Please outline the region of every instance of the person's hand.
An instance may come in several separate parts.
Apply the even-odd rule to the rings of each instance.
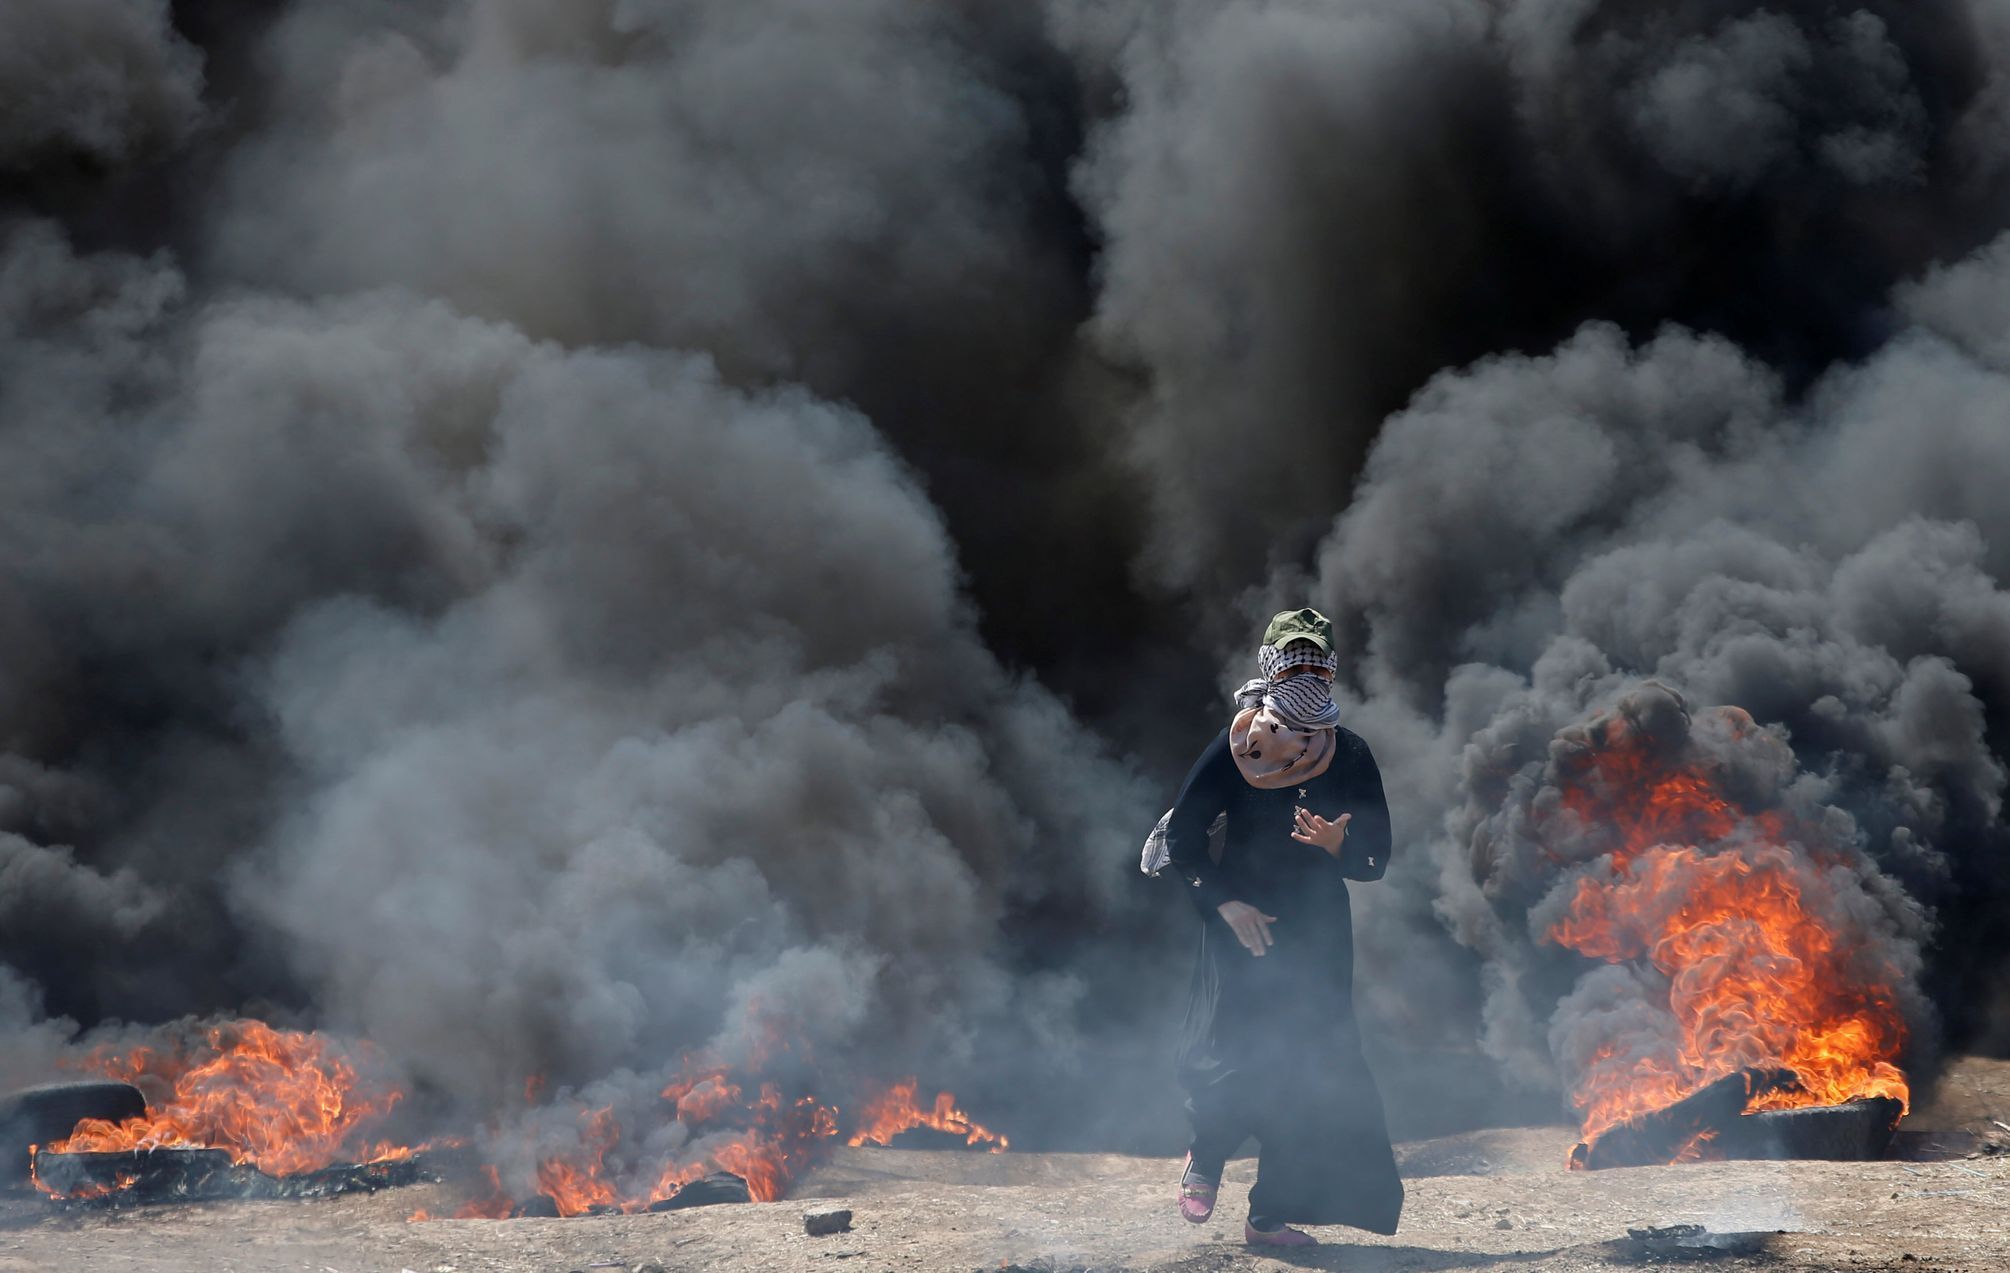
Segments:
[[[1261,957],[1274,942],[1268,927],[1277,917],[1265,914],[1256,908],[1240,901],[1231,901],[1220,904],[1218,911],[1234,932],[1240,942],[1256,957]]]
[[[1352,814],[1343,814],[1336,820],[1330,821],[1301,807],[1295,807],[1295,828],[1291,835],[1293,839],[1322,848],[1332,856],[1338,858]]]

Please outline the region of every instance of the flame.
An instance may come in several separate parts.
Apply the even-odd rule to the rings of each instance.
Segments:
[[[330,1166],[405,1158],[433,1145],[466,1143],[445,1138],[412,1148],[377,1137],[378,1127],[405,1096],[398,1088],[360,1076],[380,1059],[368,1042],[342,1043],[321,1034],[278,1029],[248,1018],[180,1032],[158,1045],[93,1051],[76,1066],[138,1085],[149,1095],[149,1113],[120,1123],[86,1119],[67,1138],[41,1149],[61,1153],[183,1148],[219,1149],[271,1176],[293,1175]],[[806,1059],[772,1021],[760,1041],[738,1065],[690,1059],[660,1093],[661,1107],[644,1113],[640,1141],[681,1146],[677,1151],[644,1150],[626,1136],[613,1106],[576,1106],[577,1141],[558,1151],[530,1144],[518,1160],[530,1164],[520,1178],[492,1162],[481,1167],[486,1191],[454,1212],[455,1218],[500,1218],[520,1213],[519,1198],[543,1195],[565,1216],[610,1211],[636,1212],[717,1171],[739,1175],[756,1201],[775,1201],[841,1135],[838,1108],[762,1074],[766,1069],[807,1073]],[[1007,1141],[970,1119],[944,1091],[926,1108],[916,1105],[917,1082],[910,1077],[861,1103],[866,1113],[848,1142],[881,1144],[910,1127],[932,1127],[1000,1151]],[[522,1088],[526,1103],[540,1103],[547,1080],[531,1075]],[[81,1188],[72,1197],[98,1196],[135,1183],[127,1176],[116,1185]]]
[[[689,1125],[697,1125],[710,1121],[726,1110],[737,1107],[743,1103],[741,1086],[731,1082],[722,1074],[708,1074],[695,1079],[676,1081],[664,1089],[662,1096],[675,1105],[678,1120]]]
[[[643,1113],[642,1139],[651,1143],[673,1122],[682,1128],[669,1142],[685,1147],[670,1153],[643,1153],[624,1141],[624,1130],[611,1107],[576,1107],[577,1142],[560,1152],[528,1153],[537,1163],[525,1185],[551,1200],[561,1216],[607,1211],[635,1212],[670,1198],[685,1186],[721,1170],[741,1178],[755,1202],[781,1198],[801,1171],[828,1151],[840,1132],[840,1109],[801,1089],[814,1067],[808,1052],[789,1029],[787,1016],[756,998],[747,1004],[745,1022],[750,1044],[735,1062],[708,1055],[685,1056],[676,1075],[660,1090],[660,1107]],[[953,1093],[939,1092],[931,1109],[916,1106],[917,1081],[910,1077],[861,1102],[864,1113],[848,1144],[886,1144],[893,1135],[913,1127],[932,1127],[1002,1151],[1007,1140],[976,1123],[956,1107]],[[456,1219],[515,1214],[519,1209],[497,1171],[489,1170],[489,1193],[458,1210]],[[540,1080],[525,1093],[542,1092]]]
[[[1563,803],[1585,823],[1613,836],[1610,872],[1580,878],[1565,914],[1545,934],[1553,942],[1606,962],[1644,960],[1667,977],[1677,1044],[1673,1052],[1646,1052],[1614,1042],[1597,1049],[1571,1092],[1587,1145],[1616,1123],[1661,1109],[1730,1074],[1761,1070],[1790,1070],[1794,1083],[1761,1091],[1750,1110],[1797,1108],[1885,1095],[1909,1108],[1909,1086],[1896,1063],[1908,1035],[1894,989],[1902,977],[1895,968],[1882,968],[1823,922],[1824,863],[1802,845],[1811,840],[1777,811],[1743,812],[1719,790],[1706,766],[1696,763],[1657,764],[1643,748],[1622,740],[1595,754],[1586,773],[1563,789]],[[1677,1151],[1678,1158],[1704,1155],[1711,1135],[1705,1133]]]
[[[635,1200],[624,1200],[605,1172],[606,1154],[620,1143],[620,1130],[610,1107],[589,1112],[585,1117],[580,1152],[577,1157],[551,1157],[542,1162],[535,1173],[538,1190],[555,1201],[561,1215],[572,1216],[605,1209],[636,1209]]]
[[[750,1133],[713,1151],[718,1167],[747,1181],[751,1196],[757,1201],[771,1201],[781,1197],[798,1172],[818,1155],[837,1132],[837,1107],[824,1105],[808,1095],[788,1102],[773,1083],[762,1084],[760,1099],[754,1105],[755,1121]],[[678,1175],[673,1169],[659,1178],[655,1192],[658,1197],[666,1197],[701,1173],[686,1171]]]
[[[789,1097],[776,1082],[761,1082],[753,1099],[744,1098],[744,1086],[721,1067],[688,1069],[661,1092],[667,1116],[685,1125],[704,1152],[671,1159],[649,1172],[622,1158],[623,1133],[611,1107],[578,1109],[578,1145],[540,1158],[533,1174],[536,1192],[550,1198],[562,1217],[610,1211],[635,1212],[669,1198],[686,1185],[720,1170],[742,1178],[755,1202],[780,1199],[803,1168],[817,1160],[840,1135],[839,1109],[808,1095]],[[963,1137],[967,1143],[1004,1151],[1008,1139],[983,1127],[958,1108],[953,1093],[939,1092],[930,1107],[917,1106],[918,1081],[910,1077],[862,1103],[865,1115],[846,1143],[886,1145],[898,1133],[923,1126]],[[493,1167],[487,1169],[489,1192],[455,1211],[455,1218],[498,1218],[520,1209]]]
[[[988,1144],[992,1152],[1002,1152],[1010,1146],[1008,1139],[979,1125],[956,1106],[953,1093],[939,1092],[931,1108],[922,1108],[916,1102],[918,1082],[911,1077],[894,1085],[878,1098],[866,1104],[861,1114],[858,1128],[846,1142],[851,1146],[861,1146],[869,1142],[883,1146],[889,1144],[893,1136],[917,1127],[926,1127],[942,1132],[963,1136],[968,1145]]]
[[[94,1119],[80,1122],[69,1137],[45,1148],[54,1153],[125,1151],[172,1147],[226,1149],[234,1160],[275,1176],[299,1174],[343,1162],[370,1162],[409,1157],[413,1149],[369,1136],[404,1096],[397,1087],[360,1078],[355,1059],[377,1060],[368,1043],[344,1046],[321,1034],[277,1029],[250,1019],[215,1024],[176,1046],[94,1050],[79,1067],[140,1086],[149,1093],[149,1113],[117,1123]]]
[[[43,1146],[32,1144],[28,1147],[30,1181],[35,1188],[54,1199],[73,1201],[91,1201],[109,1197],[136,1184],[139,1178],[136,1173],[118,1172],[113,1183],[83,1182],[73,1189],[66,1191],[59,1189],[42,1180],[36,1164]]]
[[[1773,844],[1798,838],[1788,819],[1778,810],[1743,811],[1722,793],[1708,766],[1700,762],[1665,758],[1638,736],[1628,734],[1624,717],[1613,716],[1589,739],[1593,749],[1578,762],[1582,767],[1565,779],[1561,790],[1562,802],[1581,824],[1615,838],[1608,848],[1615,867],[1622,867],[1651,848],[1662,845],[1718,844],[1742,834]],[[1736,734],[1754,728],[1748,713],[1728,707],[1714,711]]]

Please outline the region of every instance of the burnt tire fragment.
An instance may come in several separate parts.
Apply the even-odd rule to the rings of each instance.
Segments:
[[[751,1194],[746,1181],[739,1176],[724,1172],[715,1172],[705,1177],[689,1182],[668,1198],[652,1202],[647,1209],[651,1212],[663,1212],[708,1205],[746,1203],[751,1201]]]
[[[80,1121],[93,1118],[114,1122],[146,1115],[146,1102],[138,1088],[123,1082],[98,1080],[49,1084],[17,1090],[0,1097],[0,1186],[19,1187],[29,1184],[29,1145],[48,1145],[69,1136]]]
[[[37,1176],[44,1187],[72,1203],[189,1201],[224,1196],[245,1196],[261,1177],[254,1169],[234,1165],[228,1152],[217,1149],[172,1147],[159,1149],[52,1153],[45,1150],[36,1159]]]
[[[270,1176],[250,1164],[234,1163],[229,1151],[211,1148],[171,1147],[141,1150],[39,1154],[35,1162],[40,1183],[67,1206],[117,1206],[199,1201],[309,1199],[380,1190],[439,1179],[422,1156],[337,1165],[289,1176]]]
[[[1839,1104],[1746,1114],[1726,1127],[1715,1146],[1728,1159],[1810,1159],[1865,1162],[1885,1156],[1904,1108],[1897,1099],[1873,1096]]]

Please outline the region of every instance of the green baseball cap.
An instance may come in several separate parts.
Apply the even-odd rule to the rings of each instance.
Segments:
[[[1264,634],[1263,644],[1280,648],[1293,641],[1304,640],[1314,644],[1325,654],[1333,654],[1333,628],[1331,623],[1322,613],[1310,608],[1279,612],[1270,622]]]

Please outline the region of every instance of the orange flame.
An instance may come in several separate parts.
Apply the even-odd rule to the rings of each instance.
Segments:
[[[978,1124],[956,1106],[953,1093],[939,1092],[931,1108],[922,1108],[916,1102],[918,1083],[911,1076],[864,1106],[857,1129],[846,1143],[851,1146],[861,1146],[869,1142],[884,1146],[896,1135],[919,1126],[964,1137],[968,1145],[988,1144],[992,1152],[1002,1152],[1010,1146],[1007,1138]]]
[[[838,1110],[807,1096],[788,1102],[773,1083],[764,1083],[753,1107],[754,1125],[746,1135],[712,1151],[718,1167],[745,1180],[755,1201],[771,1201],[781,1197],[798,1172],[822,1152],[829,1140],[836,1135]],[[705,1173],[701,1170],[670,1168],[659,1178],[654,1193],[657,1198],[669,1197],[676,1189]]]
[[[1796,838],[1787,819],[1777,810],[1744,811],[1724,796],[1705,764],[1662,758],[1642,739],[1628,733],[1624,717],[1609,717],[1588,739],[1593,749],[1562,785],[1562,802],[1584,826],[1598,828],[1618,838],[1610,850],[1614,867],[1622,867],[1647,849],[1664,844],[1693,845],[1722,842],[1743,831],[1766,842],[1783,843]],[[1736,734],[1753,728],[1750,716],[1738,708],[1714,709]]]
[[[293,1175],[334,1165],[408,1158],[418,1150],[373,1137],[380,1123],[404,1097],[397,1088],[359,1076],[358,1060],[377,1061],[369,1043],[343,1045],[319,1034],[277,1029],[249,1019],[213,1025],[170,1044],[95,1051],[76,1065],[141,1087],[149,1096],[149,1113],[118,1123],[86,1119],[67,1139],[43,1148],[56,1153],[182,1148],[216,1148],[272,1176]],[[772,1080],[755,1083],[741,1071],[765,1068],[777,1053],[796,1053],[778,1028],[737,1067],[694,1061],[660,1093],[664,1104],[652,1128],[679,1121],[690,1149],[671,1155],[641,1153],[625,1143],[613,1107],[578,1109],[578,1142],[559,1153],[539,1153],[522,1189],[551,1198],[561,1215],[640,1210],[721,1169],[743,1178],[754,1200],[774,1201],[840,1134],[838,1109],[810,1095],[791,1096]],[[911,1078],[864,1103],[867,1116],[850,1143],[885,1143],[898,1132],[921,1125],[964,1136],[969,1144],[1004,1149],[1005,1139],[973,1122],[944,1091],[927,1110],[915,1105],[916,1082]],[[497,1164],[482,1167],[487,1192],[456,1210],[455,1218],[502,1218],[519,1210]],[[546,1080],[536,1075],[525,1082],[526,1101],[539,1101]],[[93,1184],[72,1197],[114,1192]]]
[[[1597,1050],[1574,1086],[1572,1101],[1583,1114],[1585,1143],[1622,1121],[1661,1109],[1728,1075],[1761,1068],[1791,1070],[1797,1084],[1763,1093],[1749,1105],[1754,1110],[1797,1108],[1883,1095],[1909,1103],[1909,1086],[1895,1062],[1907,1035],[1894,988],[1901,978],[1896,969],[1876,969],[1823,923],[1821,898],[1807,893],[1829,887],[1782,814],[1741,811],[1720,792],[1704,766],[1678,763],[1658,770],[1641,748],[1620,743],[1595,755],[1582,783],[1565,787],[1563,803],[1582,819],[1616,833],[1611,875],[1580,878],[1566,914],[1549,929],[1547,938],[1587,956],[1615,963],[1643,959],[1668,977],[1678,1045],[1670,1056],[1609,1044]],[[1681,1150],[1677,1157],[1701,1156],[1708,1135]]]
[[[752,1043],[736,1065],[709,1056],[685,1057],[680,1073],[661,1090],[661,1119],[682,1124],[693,1148],[652,1164],[623,1153],[621,1129],[611,1108],[578,1110],[579,1142],[560,1154],[542,1156],[534,1173],[535,1188],[567,1216],[600,1210],[637,1211],[674,1196],[682,1187],[720,1170],[742,1178],[755,1201],[778,1200],[804,1168],[824,1154],[839,1132],[839,1109],[809,1094],[791,1095],[766,1074],[803,1069],[810,1059],[788,1029],[785,1018],[757,1000],[747,1007]],[[964,1136],[969,1144],[1005,1149],[1006,1139],[978,1125],[956,1107],[952,1093],[939,1093],[931,1110],[915,1106],[916,1082],[911,1078],[864,1102],[865,1115],[849,1144],[886,1143],[895,1133],[923,1125]],[[491,1194],[464,1207],[456,1216],[472,1218],[516,1209],[493,1172]]]
[[[73,1201],[90,1201],[105,1198],[133,1186],[140,1179],[135,1173],[118,1172],[113,1184],[84,1181],[68,1191],[59,1189],[42,1180],[36,1161],[43,1147],[32,1144],[28,1147],[30,1180],[34,1187],[51,1198]]]
[[[698,1152],[672,1157],[650,1169],[646,1162],[624,1159],[622,1130],[611,1107],[578,1111],[578,1145],[540,1158],[533,1175],[536,1192],[550,1198],[562,1217],[606,1211],[635,1212],[673,1196],[682,1187],[720,1170],[742,1178],[755,1202],[782,1198],[798,1174],[827,1150],[839,1133],[839,1110],[808,1095],[789,1098],[775,1082],[762,1082],[751,1100],[726,1066],[692,1065],[662,1090],[666,1117],[681,1121],[698,1143]],[[864,1103],[868,1116],[848,1142],[885,1144],[899,1132],[924,1125],[965,1137],[966,1143],[1004,1150],[1007,1139],[980,1126],[957,1108],[952,1093],[940,1092],[929,1110],[915,1106],[916,1082],[910,1078]],[[495,1218],[515,1213],[518,1207],[493,1167],[485,1169],[490,1191],[454,1212],[456,1218]]]
[[[556,1202],[561,1215],[572,1216],[599,1209],[624,1209],[621,1194],[605,1174],[606,1154],[620,1142],[620,1129],[610,1108],[602,1108],[586,1114],[579,1155],[575,1158],[553,1157],[541,1162],[535,1175],[539,1191]],[[627,1209],[639,1209],[629,1200]]]
[[[172,1049],[139,1046],[124,1053],[102,1048],[84,1059],[79,1066],[143,1087],[149,1094],[149,1113],[117,1123],[94,1119],[80,1122],[69,1137],[45,1148],[55,1153],[121,1151],[171,1147],[224,1149],[239,1163],[247,1163],[270,1175],[285,1176],[321,1169],[337,1162],[368,1162],[410,1157],[413,1149],[368,1137],[404,1096],[396,1087],[362,1080],[349,1053],[375,1060],[367,1043],[346,1050],[321,1034],[277,1029],[252,1019],[207,1026],[200,1039]],[[164,1100],[152,1095],[166,1089]]]

